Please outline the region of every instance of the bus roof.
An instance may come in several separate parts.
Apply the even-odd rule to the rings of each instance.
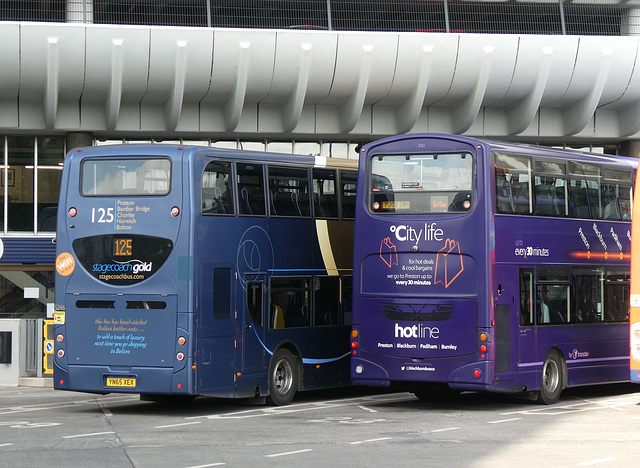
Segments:
[[[636,169],[638,165],[638,159],[631,157],[588,152],[578,150],[510,142],[462,136],[458,135],[434,133],[417,133],[394,136],[369,143],[363,146],[361,152],[372,153],[385,152],[385,147],[393,143],[396,154],[398,142],[407,141],[407,147],[412,153],[419,152],[411,142],[416,139],[429,140],[447,140],[451,142],[458,142],[466,145],[481,146],[490,151],[498,151],[531,156],[550,157],[565,159],[570,155],[572,160],[588,162],[596,160],[612,164],[619,163]],[[425,152],[433,149],[424,148]]]
[[[357,169],[358,161],[349,159],[287,153],[269,152],[253,150],[238,150],[214,147],[156,143],[154,144],[123,144],[96,146],[76,148],[70,151],[68,155],[80,153],[84,156],[107,158],[126,156],[140,156],[149,155],[158,156],[163,154],[172,155],[181,152],[186,155],[225,158],[236,160],[246,160],[251,161],[288,163],[319,166],[326,166],[334,168]]]

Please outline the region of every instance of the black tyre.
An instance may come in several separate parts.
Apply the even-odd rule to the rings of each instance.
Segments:
[[[449,388],[446,384],[444,385],[437,385],[425,386],[421,388],[411,389],[412,393],[419,399],[427,402],[440,401],[447,401],[456,399],[459,395],[461,391]]]
[[[299,372],[296,360],[291,352],[285,349],[280,349],[272,356],[269,373],[269,394],[267,397],[267,403],[274,406],[280,406],[289,404],[293,398],[298,388]]]
[[[140,401],[147,401],[159,403],[167,405],[185,405],[190,403],[197,397],[194,395],[177,395],[155,394],[140,394]]]
[[[538,391],[536,401],[541,404],[555,404],[559,399],[564,385],[563,378],[563,369],[562,360],[557,351],[552,350],[547,353],[544,361],[541,376],[541,390]]]

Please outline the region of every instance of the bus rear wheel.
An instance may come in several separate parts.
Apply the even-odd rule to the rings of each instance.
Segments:
[[[563,371],[562,360],[557,351],[552,350],[547,353],[544,361],[541,376],[541,390],[538,391],[536,401],[541,404],[554,404],[559,400],[561,392],[563,388]]]
[[[293,398],[297,390],[298,378],[298,367],[295,358],[289,350],[281,349],[274,354],[270,364],[269,377],[269,394],[267,397],[267,403],[274,406],[280,406],[289,404]]]

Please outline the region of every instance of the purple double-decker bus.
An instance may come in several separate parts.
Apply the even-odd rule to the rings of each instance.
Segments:
[[[631,199],[637,159],[483,140],[445,134],[414,134],[393,137],[365,145],[361,150],[356,212],[354,259],[354,302],[351,375],[354,384],[402,387],[425,399],[438,390],[468,390],[525,393],[546,404],[556,403],[565,387],[629,380],[629,279]]]

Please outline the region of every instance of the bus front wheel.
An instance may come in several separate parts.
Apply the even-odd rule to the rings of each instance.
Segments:
[[[554,404],[559,400],[563,385],[563,373],[562,360],[557,351],[552,350],[547,353],[544,361],[541,376],[541,390],[538,392],[536,401],[541,404]]]
[[[298,367],[295,358],[289,350],[281,349],[274,354],[270,364],[269,377],[269,394],[266,399],[269,405],[280,406],[289,404],[293,398],[297,390],[298,376]]]

